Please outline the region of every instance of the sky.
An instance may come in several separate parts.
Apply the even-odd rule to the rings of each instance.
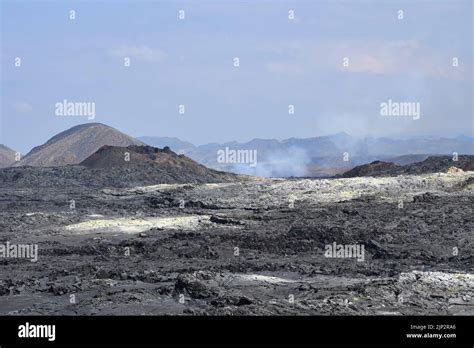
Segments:
[[[212,142],[247,141],[256,138],[278,139],[311,137],[343,132],[358,136],[473,135],[473,6],[471,0],[423,1],[354,0],[332,1],[200,1],[21,1],[1,0],[1,89],[0,142],[24,154],[56,134],[77,124],[99,122],[112,126],[132,136],[170,136],[189,141],[197,145]],[[389,101],[419,103],[420,117],[381,116],[381,104]],[[94,103],[95,119],[82,115],[58,115],[56,105],[65,100],[72,103]],[[127,57],[131,65],[124,66]],[[291,104],[295,113],[289,113]],[[184,19],[179,16],[184,10]]]

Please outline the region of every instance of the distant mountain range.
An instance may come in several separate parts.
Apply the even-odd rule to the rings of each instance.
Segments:
[[[73,127],[54,136],[42,145],[35,147],[18,162],[14,161],[14,151],[5,146],[0,146],[0,166],[20,166],[49,167],[82,164],[92,165],[85,160],[99,151],[113,151],[104,145],[116,147],[141,146],[148,145],[159,148],[169,147],[174,153],[182,154],[209,168],[221,171],[260,176],[273,176],[277,177],[304,176],[321,177],[341,174],[357,166],[378,161],[392,162],[400,166],[425,160],[431,155],[474,154],[474,138],[466,136],[451,138],[429,136],[406,139],[398,139],[385,137],[377,138],[357,138],[344,133],[338,133],[333,135],[299,139],[293,138],[283,140],[269,139],[254,139],[248,142],[211,143],[199,146],[177,138],[163,137],[140,137],[136,139],[109,126],[98,123],[89,123]],[[143,154],[134,148],[136,158],[149,159],[152,153]],[[226,154],[223,160],[219,154]]]
[[[377,138],[370,137],[364,138],[357,138],[344,133],[339,133],[334,135],[300,139],[292,138],[283,140],[265,139],[256,139],[243,143],[236,142],[220,143],[213,143],[197,146],[185,141],[175,138],[147,137],[139,137],[138,139],[148,144],[161,146],[166,144],[174,151],[185,154],[191,158],[211,168],[245,174],[263,176],[330,176],[342,173],[358,165],[364,164],[378,160],[386,160],[400,165],[404,165],[425,160],[431,155],[450,155],[454,152],[461,154],[474,154],[474,138],[465,136],[450,138],[429,136],[406,139],[398,139],[385,137]],[[257,151],[258,165],[252,166],[248,163],[218,163],[218,152],[227,149],[237,151],[242,150]]]
[[[196,148],[196,146],[189,142],[181,140],[177,138],[173,137],[152,137],[145,136],[137,138],[144,143],[151,146],[159,148],[163,148],[167,146],[175,152],[179,154],[184,154],[190,152]]]

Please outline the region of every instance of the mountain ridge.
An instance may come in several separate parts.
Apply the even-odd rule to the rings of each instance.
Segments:
[[[43,144],[35,147],[20,160],[15,166],[33,166],[44,167],[70,165],[79,163],[105,145],[119,146],[138,145],[144,145],[144,143],[125,134],[110,126],[99,123],[87,123],[72,127],[55,135]]]
[[[353,167],[370,163],[375,160],[394,162],[399,165],[403,165],[424,160],[431,155],[451,155],[455,152],[468,155],[474,153],[474,138],[466,136],[460,136],[451,138],[435,136],[415,136],[411,138],[367,137],[362,138],[354,137],[344,132],[334,134],[307,138],[290,138],[281,140],[256,138],[246,142],[209,143],[197,146],[187,142],[193,146],[182,152],[191,158],[211,168],[245,174],[261,176],[331,176],[339,172],[344,172]],[[217,152],[227,147],[238,150],[257,150],[259,166],[250,168],[244,164],[229,164],[217,163]],[[163,139],[160,145],[169,145],[171,149],[176,151],[172,144],[167,144]]]
[[[385,176],[412,175],[416,175],[436,173],[447,173],[461,171],[474,171],[474,155],[459,155],[455,161],[452,156],[430,156],[423,161],[411,163],[403,165],[398,165],[392,162],[376,161],[355,167],[341,175],[337,175],[336,177],[348,178],[370,176],[374,177]]]
[[[16,151],[3,144],[0,144],[0,168],[3,168],[8,167],[15,163]]]

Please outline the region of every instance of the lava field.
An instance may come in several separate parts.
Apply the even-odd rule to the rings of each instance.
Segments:
[[[37,262],[22,258],[0,258],[0,314],[105,315],[288,315],[377,315],[381,314],[474,315],[473,237],[474,223],[474,189],[472,172],[396,176],[326,179],[246,179],[220,183],[164,184],[150,186],[102,187],[80,183],[72,185],[50,182],[46,185],[24,185],[20,178],[2,181],[0,193],[0,245],[38,245]],[[363,247],[363,258],[328,256],[327,248],[334,245]],[[52,169],[45,169],[48,179]]]

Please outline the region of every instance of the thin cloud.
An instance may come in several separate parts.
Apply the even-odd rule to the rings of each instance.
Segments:
[[[27,102],[23,101],[12,102],[14,103],[12,104],[14,111],[15,111],[20,114],[28,114],[32,112],[33,111],[33,107]]]
[[[333,53],[335,53],[335,59],[339,58],[338,65],[338,70],[359,73],[364,73],[386,75],[399,75],[408,74],[436,78],[442,78],[456,80],[463,80],[466,76],[467,65],[461,66],[457,68],[453,68],[451,60],[445,57],[443,52],[436,52],[424,46],[419,42],[415,40],[397,40],[395,41],[372,41],[366,42],[354,41],[337,44],[332,48]],[[349,58],[349,66],[346,67],[342,65],[343,56]],[[331,51],[331,47],[327,48]]]
[[[452,57],[446,57],[443,52],[437,52],[424,46],[416,40],[370,41],[353,40],[349,41],[321,42],[317,43],[303,40],[298,41],[280,42],[263,46],[260,50],[268,52],[274,56],[265,66],[270,71],[279,73],[294,74],[304,72],[339,70],[354,73],[362,73],[384,75],[391,75],[414,74],[427,77],[461,80],[468,78],[470,66],[461,57],[459,67],[452,67]],[[343,58],[349,58],[349,66],[343,65]]]

